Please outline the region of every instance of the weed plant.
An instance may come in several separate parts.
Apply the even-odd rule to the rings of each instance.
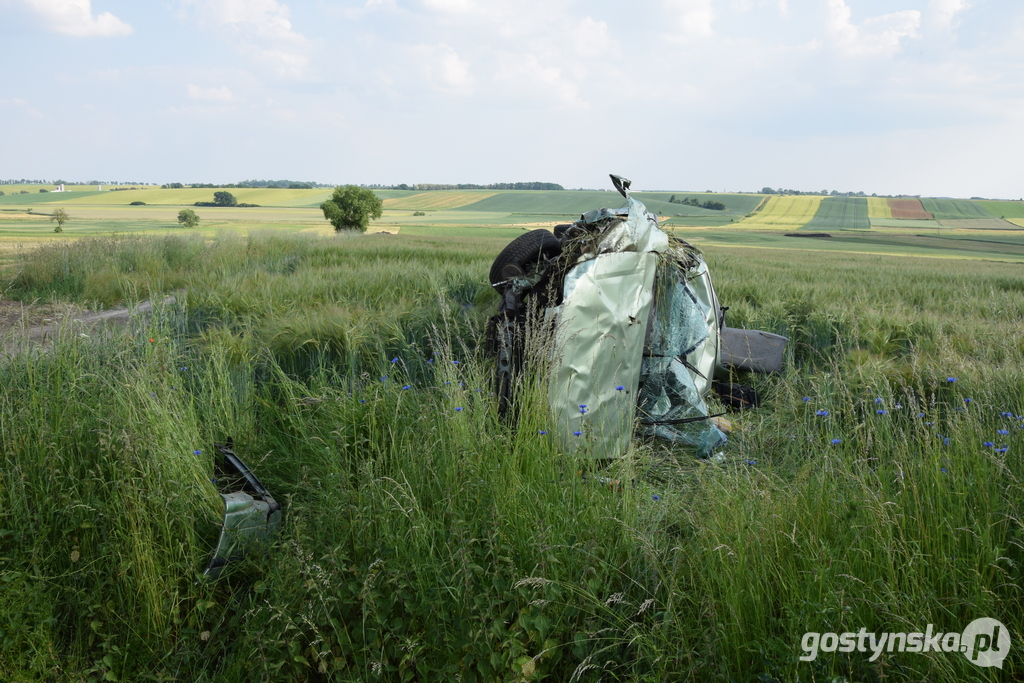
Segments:
[[[798,660],[804,632],[960,631],[979,616],[999,619],[1019,644],[1022,634],[1021,560],[1024,290],[1016,265],[836,255],[733,251],[708,255],[730,324],[776,331],[791,338],[786,374],[753,380],[766,395],[764,408],[734,417],[735,431],[720,461],[697,461],[687,451],[639,442],[607,471],[559,451],[549,431],[542,367],[518,388],[516,429],[497,419],[488,364],[478,349],[483,322],[496,303],[484,280],[494,245],[390,238],[314,239],[260,235],[203,242],[128,239],[46,248],[25,256],[13,290],[24,296],[105,302],[184,289],[188,293],[140,326],[106,334],[67,328],[47,352],[24,348],[0,363],[0,673],[5,680],[321,681],[548,680],[746,681],[1013,680],[1022,674],[1015,649],[1000,670],[978,668],[958,653],[820,653],[813,663]],[[234,563],[218,581],[196,581],[209,556],[220,514],[210,450],[227,436],[285,508],[285,522],[273,549]]]

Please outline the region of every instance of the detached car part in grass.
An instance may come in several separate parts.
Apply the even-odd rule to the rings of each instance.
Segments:
[[[215,445],[220,457],[216,463],[218,488],[225,505],[225,513],[216,547],[203,576],[209,578],[216,578],[227,564],[253,551],[261,544],[269,542],[276,534],[281,524],[281,506],[271,495],[256,476],[234,451],[230,439],[226,445]]]
[[[780,371],[786,338],[765,332],[727,329],[705,260],[697,248],[660,230],[657,218],[627,192],[631,181],[612,175],[612,182],[626,200],[625,208],[591,210],[574,223],[528,232],[507,245],[492,264],[489,280],[502,297],[497,314],[489,322],[490,345],[497,359],[496,382],[500,413],[507,415],[513,410],[514,388],[522,372],[531,330],[538,331],[549,340],[548,402],[556,433],[565,449],[586,448],[594,458],[613,458],[625,453],[637,422],[642,434],[693,447],[704,458],[725,444],[727,437],[711,420],[705,398],[714,387],[720,390],[727,405],[749,408],[760,401],[752,389],[714,382],[716,372],[728,376],[729,367],[763,373]]]

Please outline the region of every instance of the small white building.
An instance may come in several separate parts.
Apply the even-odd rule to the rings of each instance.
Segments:
[[[65,192],[65,185],[63,184],[59,184],[56,189],[51,192]]]

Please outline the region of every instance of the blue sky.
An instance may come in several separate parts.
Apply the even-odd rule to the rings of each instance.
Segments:
[[[499,182],[542,180],[574,187],[606,187],[608,172],[623,174],[643,189],[756,190],[763,186],[951,196],[1024,197],[1024,1],[1010,0],[636,0],[632,2],[553,0],[158,0],[0,0],[0,178],[96,179],[159,182],[232,182],[253,178],[290,178],[336,183]]]

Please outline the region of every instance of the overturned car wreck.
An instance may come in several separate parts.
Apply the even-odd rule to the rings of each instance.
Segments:
[[[515,388],[521,374],[531,329],[546,334],[548,403],[557,434],[566,450],[585,446],[594,458],[615,458],[624,453],[637,425],[639,434],[693,447],[704,458],[725,444],[727,437],[711,418],[705,398],[715,388],[726,405],[739,408],[755,406],[760,400],[752,389],[714,381],[716,373],[728,377],[729,368],[760,372],[780,371],[786,338],[766,332],[727,329],[707,265],[697,248],[660,230],[656,216],[629,194],[630,181],[613,175],[612,182],[626,200],[625,208],[591,210],[574,223],[555,226],[554,233],[542,229],[528,232],[507,245],[495,260],[490,271],[490,283],[503,297],[489,327],[490,345],[497,359],[496,390],[502,415],[513,415]]]

